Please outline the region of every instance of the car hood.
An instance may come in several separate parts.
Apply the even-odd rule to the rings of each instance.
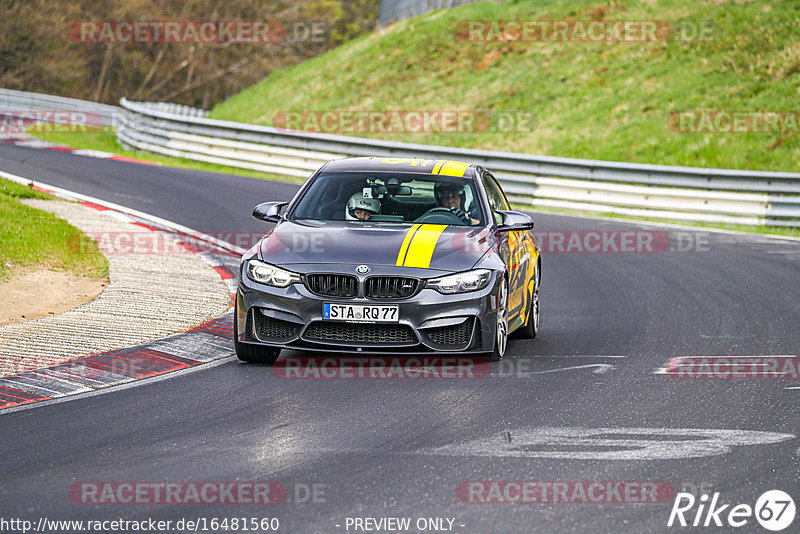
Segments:
[[[491,247],[495,237],[489,229],[430,224],[400,225],[340,222],[284,221],[274,227],[272,231],[263,237],[258,246],[259,259],[275,265],[313,264],[337,264],[402,267],[414,269],[428,269],[455,272],[470,269]]]

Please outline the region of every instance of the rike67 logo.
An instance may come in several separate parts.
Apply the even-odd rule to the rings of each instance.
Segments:
[[[751,523],[753,517],[764,528],[770,531],[782,531],[792,524],[795,517],[796,509],[795,504],[791,496],[780,490],[770,490],[762,494],[756,501],[754,506],[745,503],[734,505],[720,503],[720,493],[714,493],[709,502],[709,494],[703,494],[698,500],[692,493],[677,493],[667,524],[668,527],[676,526],[685,527],[741,527]]]

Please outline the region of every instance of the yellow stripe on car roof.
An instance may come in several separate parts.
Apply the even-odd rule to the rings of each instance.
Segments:
[[[457,177],[463,177],[470,164],[468,163],[456,161],[446,161],[439,171],[438,175],[443,175]]]
[[[379,161],[384,164],[395,165],[407,164],[411,166],[415,166],[426,167],[437,160],[428,159],[406,158],[384,158]]]
[[[445,160],[406,158],[384,158],[379,161],[384,164],[395,165],[407,164],[413,167],[427,168],[429,164],[435,164],[430,174],[458,177],[463,177],[470,164],[465,162]]]

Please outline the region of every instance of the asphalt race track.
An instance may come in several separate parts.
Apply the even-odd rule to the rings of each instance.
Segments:
[[[634,481],[667,484],[676,491],[720,492],[720,502],[754,504],[763,491],[778,489],[800,496],[800,391],[797,380],[743,379],[677,379],[662,372],[670,357],[796,355],[800,344],[800,242],[534,213],[536,232],[628,231],[667,232],[673,250],[634,253],[543,253],[542,330],[536,341],[512,340],[505,363],[492,364],[488,376],[474,379],[303,380],[278,378],[270,367],[242,364],[236,358],[166,379],[0,415],[0,516],[33,519],[118,519],[279,518],[281,532],[354,532],[346,518],[371,517],[450,518],[453,532],[665,532],[674,498],[658,503],[464,503],[458,485],[472,481]],[[297,185],[98,159],[0,144],[0,170],[128,206],[207,233],[258,232],[267,227],[249,216],[256,202],[290,198]],[[288,499],[276,504],[77,504],[69,497],[72,484],[88,482],[278,482],[287,489]],[[752,517],[743,532],[765,532]]]

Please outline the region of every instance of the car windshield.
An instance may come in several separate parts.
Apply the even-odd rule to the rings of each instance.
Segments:
[[[418,174],[377,173],[329,173],[318,176],[300,200],[293,214],[293,218],[323,221],[350,221],[356,223],[367,223],[406,224],[421,223],[470,226],[483,224],[484,216],[471,179]]]

